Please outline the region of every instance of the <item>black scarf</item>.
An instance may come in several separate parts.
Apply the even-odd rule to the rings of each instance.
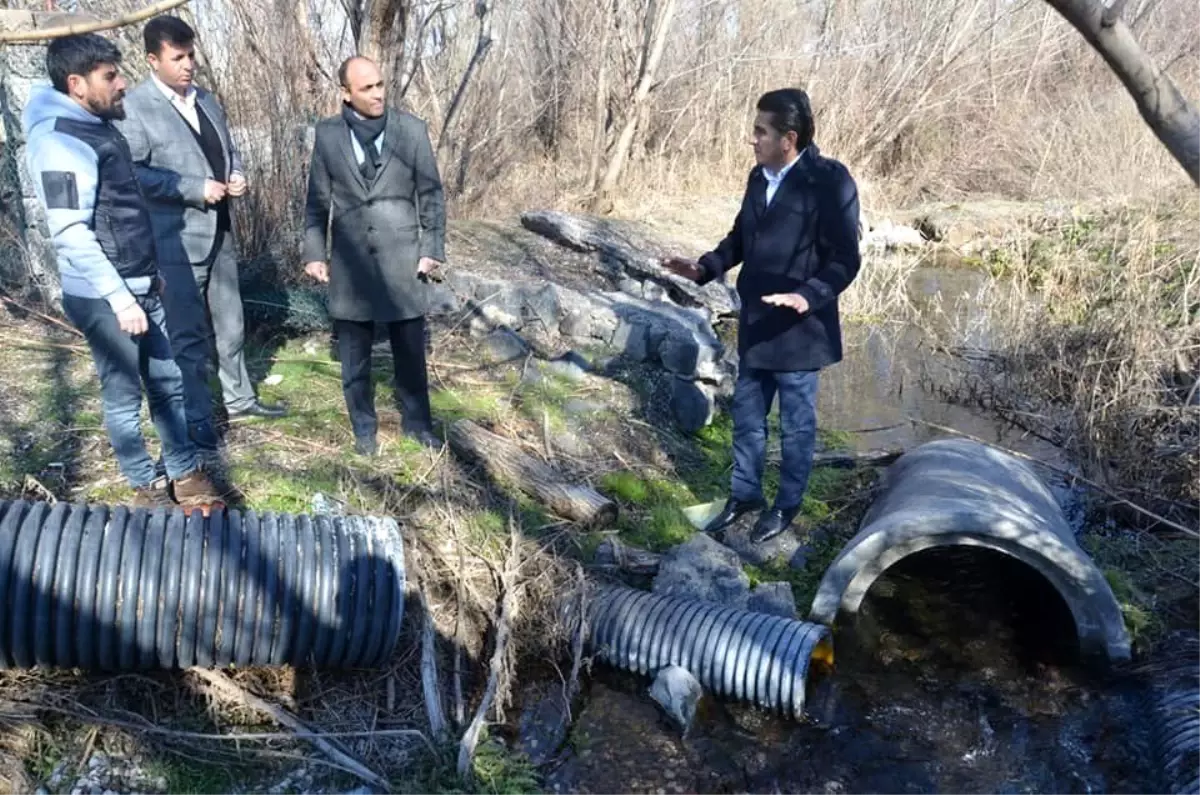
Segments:
[[[387,119],[387,112],[376,118],[371,118],[362,116],[352,109],[351,105],[343,104],[342,116],[362,148],[364,156],[363,161],[360,165],[360,170],[367,182],[371,182],[382,164],[382,154],[374,143],[385,130]]]

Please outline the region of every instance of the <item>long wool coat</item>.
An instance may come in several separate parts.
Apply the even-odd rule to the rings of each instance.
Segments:
[[[329,313],[336,319],[383,322],[411,319],[425,315],[428,286],[417,278],[417,263],[423,255],[444,262],[445,203],[441,180],[425,123],[413,115],[390,108],[382,140],[382,162],[374,180],[368,183],[360,171],[349,126],[340,115],[317,123],[308,187],[302,261],[328,261],[330,270]]]

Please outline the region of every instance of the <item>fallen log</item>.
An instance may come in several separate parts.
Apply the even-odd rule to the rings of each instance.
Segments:
[[[548,465],[527,454],[510,441],[489,431],[466,419],[460,419],[451,424],[448,431],[448,443],[456,453],[479,461],[493,479],[502,484],[517,488],[546,506],[557,515],[590,527],[606,526],[616,521],[618,513],[617,505],[590,487],[563,482],[561,475]]]

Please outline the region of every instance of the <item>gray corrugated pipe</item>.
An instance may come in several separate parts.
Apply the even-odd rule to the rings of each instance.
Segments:
[[[649,675],[670,664],[688,669],[708,692],[741,700],[800,719],[803,713],[810,660],[833,665],[832,641],[827,627],[768,614],[727,607],[718,603],[670,597],[618,586],[601,586],[589,601],[588,644],[601,660],[625,670]]]
[[[880,493],[863,519],[858,534],[848,542],[824,574],[808,615],[810,620],[833,626],[840,613],[855,614],[872,584],[887,569],[909,555],[946,545],[988,549],[1014,557],[1042,575],[1059,593],[1074,618],[1080,649],[1086,656],[1118,662],[1130,659],[1130,641],[1118,603],[1102,573],[1079,545],[1054,496],[1029,465],[989,445],[961,439],[943,439],[921,445],[898,459],[885,473]]]
[[[369,517],[337,517],[222,511],[206,519],[197,511],[136,509],[3,500],[0,504],[0,667],[73,667],[111,671],[199,666],[310,664],[325,667],[372,666],[387,660],[397,643],[403,611],[405,569],[400,532],[394,520]]]
[[[1190,632],[1178,632],[1169,637],[1155,657],[1146,667],[1152,671],[1152,698],[1156,748],[1162,773],[1162,791],[1180,795],[1200,793],[1200,666],[1200,636]]]

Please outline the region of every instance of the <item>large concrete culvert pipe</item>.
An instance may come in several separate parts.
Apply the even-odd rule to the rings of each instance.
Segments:
[[[929,442],[905,454],[888,469],[883,480],[882,491],[863,520],[859,533],[847,544],[822,577],[808,620],[832,626],[839,614],[855,614],[872,584],[891,566],[913,554],[938,547],[959,546],[988,549],[1011,556],[1033,568],[1055,588],[1072,614],[1082,656],[1114,662],[1130,659],[1130,642],[1117,601],[1101,572],[1078,545],[1057,501],[1031,468],[1013,456],[986,445],[966,440],[952,439]]]

